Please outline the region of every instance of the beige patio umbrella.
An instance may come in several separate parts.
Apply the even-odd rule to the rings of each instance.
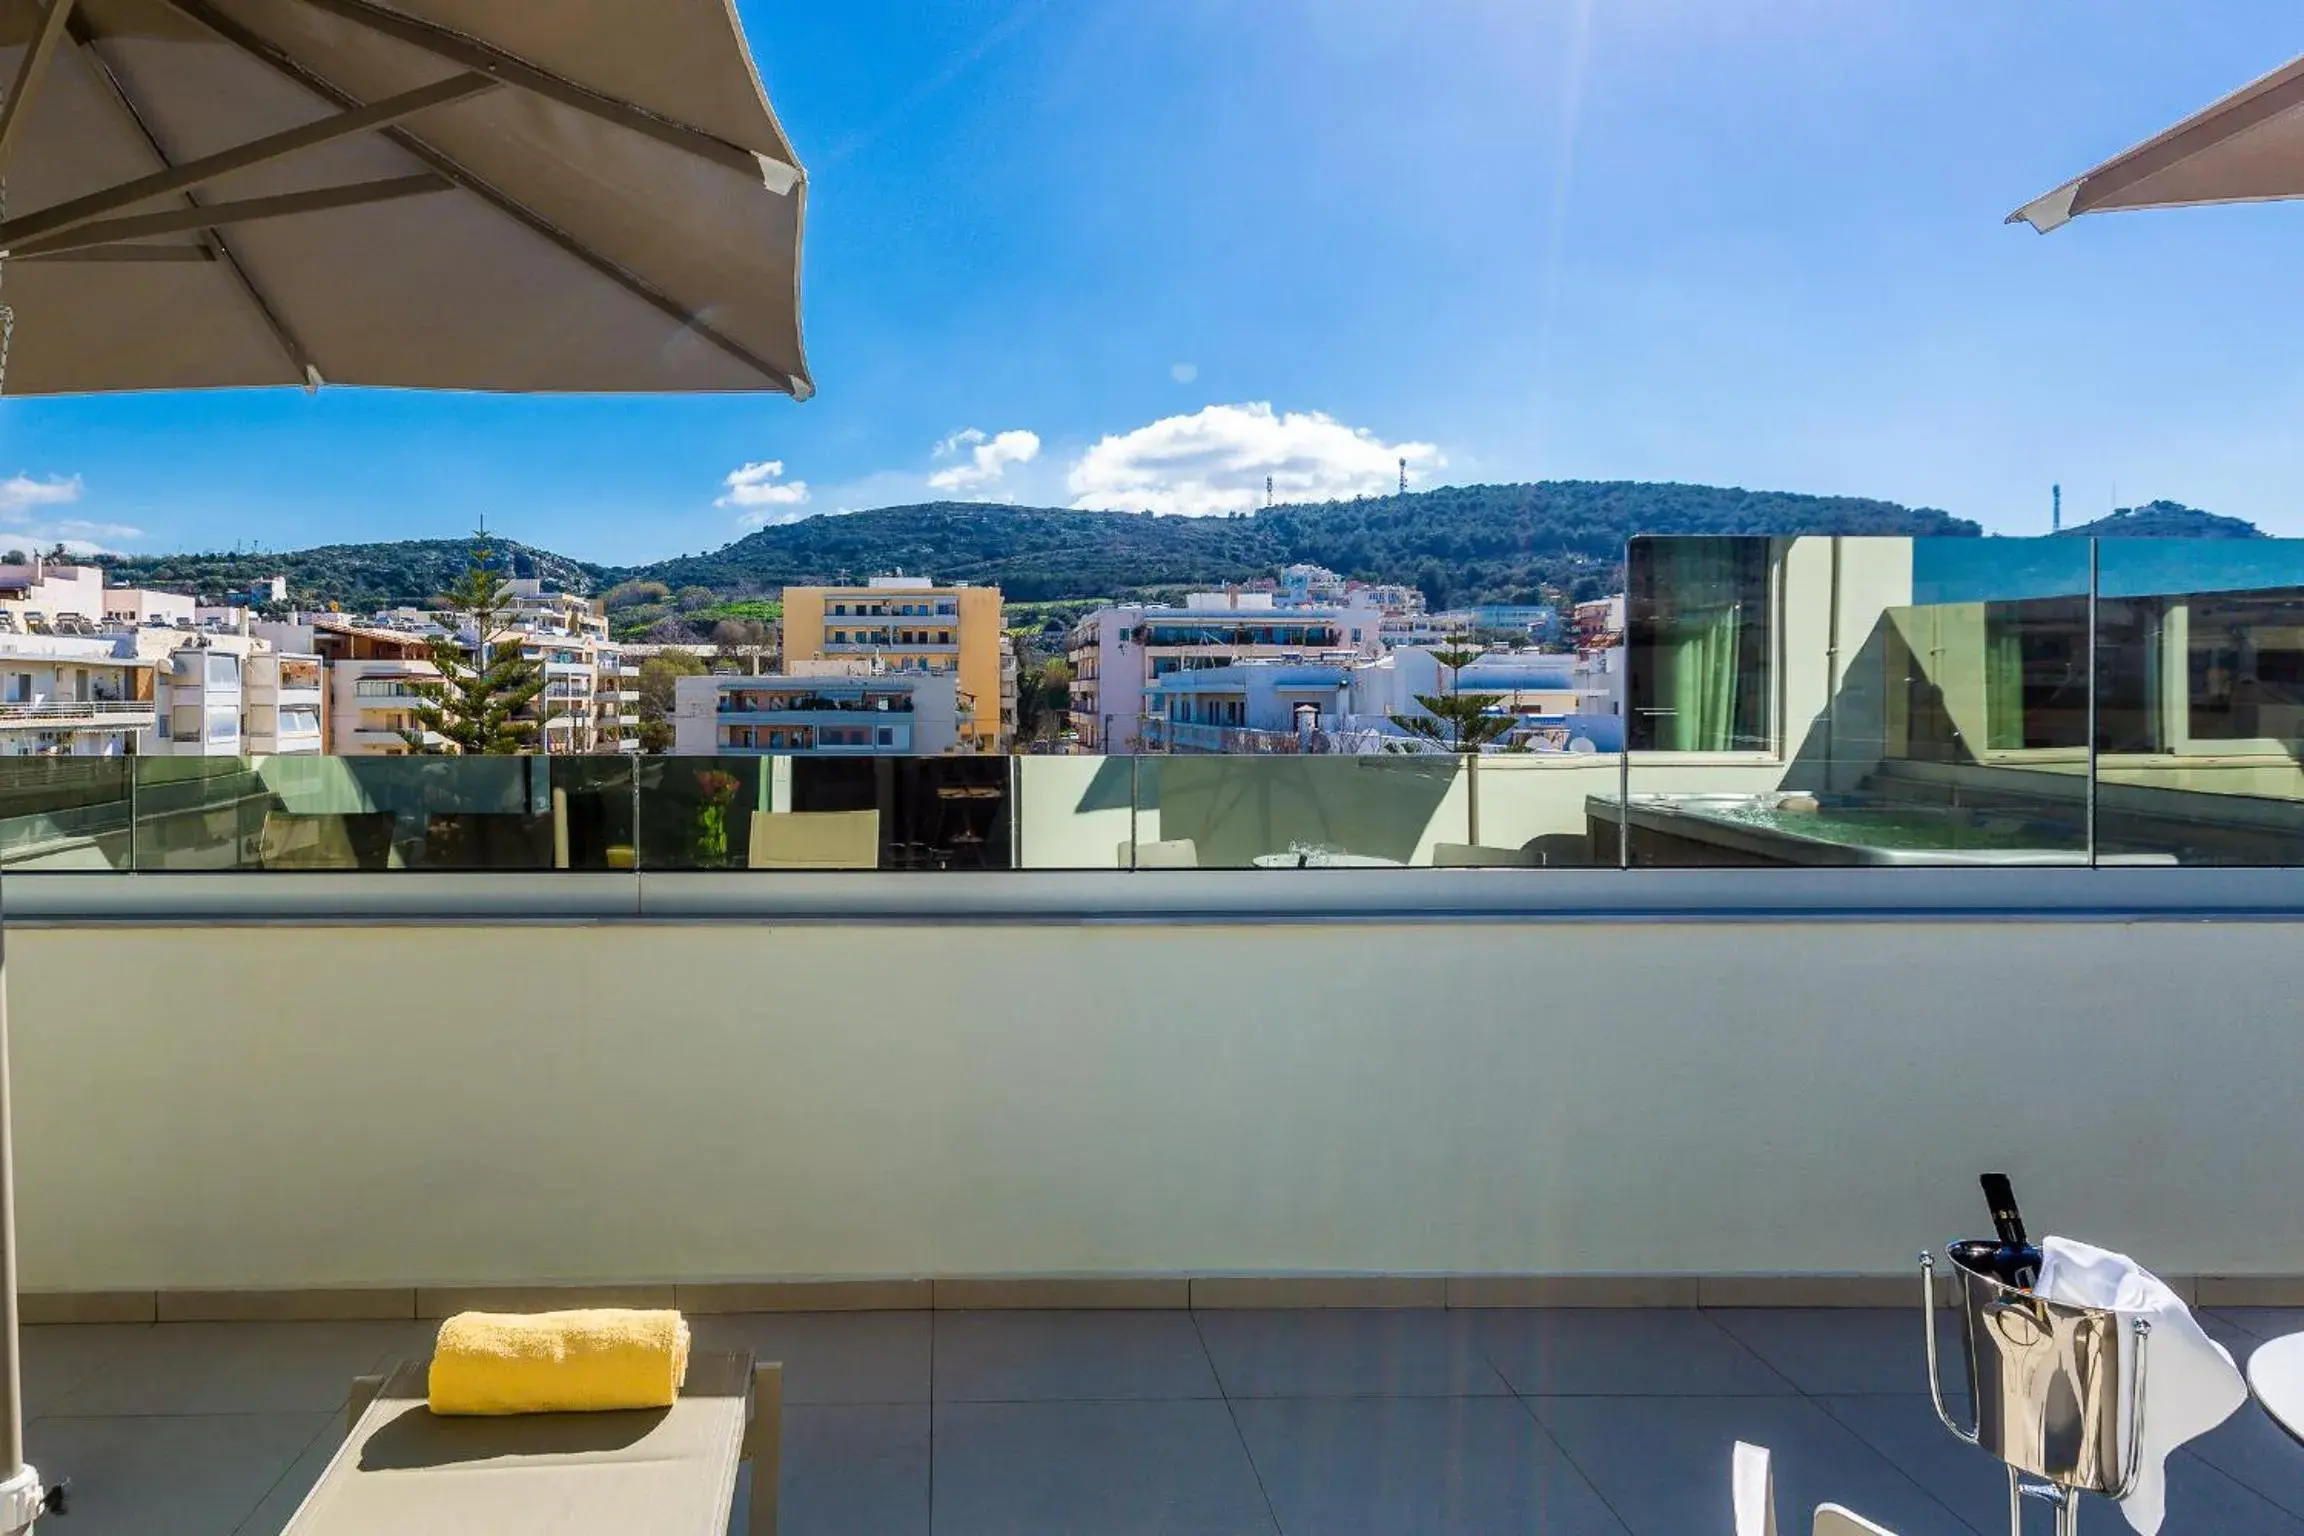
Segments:
[[[0,113],[2,297],[18,317],[4,388],[10,394],[325,383],[527,392],[812,391],[801,344],[797,287],[805,182],[747,54],[728,0],[355,0],[0,0],[0,69],[17,77]]]
[[[812,392],[800,336],[798,277],[806,181],[751,62],[730,0],[76,0],[0,0],[0,296],[0,395],[333,383],[518,392],[774,391],[803,399]],[[0,975],[0,1534],[26,1530],[47,1505],[40,1476],[23,1463],[4,975]]]
[[[2218,102],[2176,126],[2018,209],[2006,222],[2028,223],[2044,234],[2080,215],[2104,211],[2274,200],[2304,196],[2304,58],[2300,58]]]

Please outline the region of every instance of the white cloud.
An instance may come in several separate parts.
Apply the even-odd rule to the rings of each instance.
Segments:
[[[806,481],[784,480],[785,466],[782,461],[749,462],[724,478],[725,493],[714,504],[722,509],[740,509],[739,525],[752,529],[795,520],[804,515],[794,510],[810,500],[810,490]]]
[[[1254,509],[1264,503],[1267,476],[1279,502],[1306,502],[1391,493],[1397,486],[1401,459],[1407,460],[1412,487],[1445,462],[1435,444],[1386,442],[1369,431],[1348,426],[1323,413],[1277,413],[1269,402],[1211,406],[1195,414],[1171,417],[1097,443],[1070,469],[1069,483],[1075,507],[1085,510],[1146,510],[1175,515],[1209,515]]]
[[[971,427],[953,435],[937,446],[933,456],[938,459],[953,459],[966,450],[967,460],[928,476],[929,487],[946,492],[979,491],[999,483],[1011,467],[1033,463],[1041,453],[1042,441],[1036,433],[1026,430],[1009,430],[991,436]]]
[[[1200,370],[1196,364],[1188,362],[1180,362],[1173,365],[1170,370],[1172,379],[1179,385],[1190,385],[1198,379]]]
[[[85,492],[81,477],[36,479],[21,473],[0,481],[0,543],[10,548],[47,550],[61,544],[69,554],[82,556],[120,552],[119,545],[145,537],[143,529],[128,525],[77,518],[50,519],[36,515],[44,510],[75,505]]]
[[[20,517],[34,508],[74,504],[81,498],[85,487],[77,475],[67,479],[53,476],[45,480],[35,480],[22,472],[0,483],[0,517]]]

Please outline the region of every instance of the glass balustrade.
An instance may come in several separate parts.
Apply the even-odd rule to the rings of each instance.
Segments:
[[[1540,749],[1443,754],[1372,736],[1353,751],[1001,757],[0,757],[0,862],[10,874],[118,872],[887,872],[1471,869],[1513,871],[1678,867],[2304,866],[2304,541],[1724,537],[1633,541],[1622,651],[1584,659],[1579,719],[1620,722],[1624,752],[1591,750],[1614,733],[1513,731],[1508,740]]]

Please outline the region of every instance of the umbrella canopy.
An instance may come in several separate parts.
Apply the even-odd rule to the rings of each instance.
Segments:
[[[730,0],[88,0],[0,0],[0,173],[0,296],[16,315],[6,394],[323,383],[524,392],[773,391],[809,395],[797,291],[806,181],[751,63]]]
[[[2304,58],[2300,58],[2209,107],[2175,127],[2017,210],[2007,222],[2025,222],[2044,234],[2080,215],[2100,211],[2272,200],[2304,196]]]

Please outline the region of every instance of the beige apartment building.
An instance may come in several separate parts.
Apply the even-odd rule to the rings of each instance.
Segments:
[[[1006,750],[1003,722],[1003,598],[997,587],[939,586],[926,577],[877,576],[861,587],[786,587],[784,594],[784,644],[787,664],[831,660],[875,661],[884,671],[956,676],[959,694],[961,751],[987,753]]]

